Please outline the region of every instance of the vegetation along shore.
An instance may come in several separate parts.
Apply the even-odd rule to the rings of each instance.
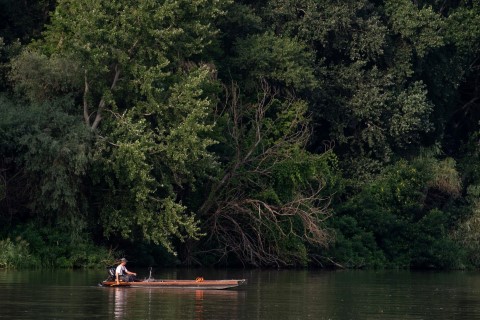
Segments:
[[[105,266],[126,255],[136,266],[206,266],[463,269],[480,267],[480,1],[463,0],[176,0],[21,0],[0,1],[0,268],[85,268]]]

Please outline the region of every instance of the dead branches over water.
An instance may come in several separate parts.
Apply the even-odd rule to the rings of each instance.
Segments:
[[[220,259],[226,259],[233,253],[242,263],[258,266],[275,266],[305,263],[307,258],[305,243],[324,246],[329,242],[329,236],[323,227],[323,222],[328,216],[329,199],[322,194],[324,182],[317,172],[308,177],[298,163],[307,164],[309,155],[304,149],[310,130],[304,102],[291,95],[286,98],[279,98],[279,92],[264,80],[256,102],[243,102],[239,88],[234,84],[226,89],[227,97],[225,108],[219,115],[227,120],[228,138],[235,149],[230,152],[231,158],[226,169],[211,190],[209,197],[200,210],[200,214],[205,217],[205,227],[209,236],[207,241],[216,251]],[[284,191],[278,183],[282,178],[289,183]]]

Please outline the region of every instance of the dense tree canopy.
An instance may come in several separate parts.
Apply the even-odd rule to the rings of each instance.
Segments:
[[[38,1],[0,3],[0,96],[0,247],[56,266],[88,266],[101,263],[119,249],[147,264],[166,262],[190,264],[238,264],[260,266],[314,265],[344,267],[460,268],[478,265],[479,163],[478,133],[480,93],[480,5],[477,1],[401,0],[238,0]],[[0,257],[0,267],[22,265],[16,254]]]

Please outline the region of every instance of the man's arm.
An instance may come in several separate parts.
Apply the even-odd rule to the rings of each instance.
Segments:
[[[126,273],[130,275],[135,275],[136,277],[136,273],[128,271],[127,269],[126,272]]]

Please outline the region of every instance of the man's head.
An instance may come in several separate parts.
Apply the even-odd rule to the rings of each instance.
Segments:
[[[125,258],[121,258],[120,261],[120,262],[122,265],[126,265],[127,261]]]

